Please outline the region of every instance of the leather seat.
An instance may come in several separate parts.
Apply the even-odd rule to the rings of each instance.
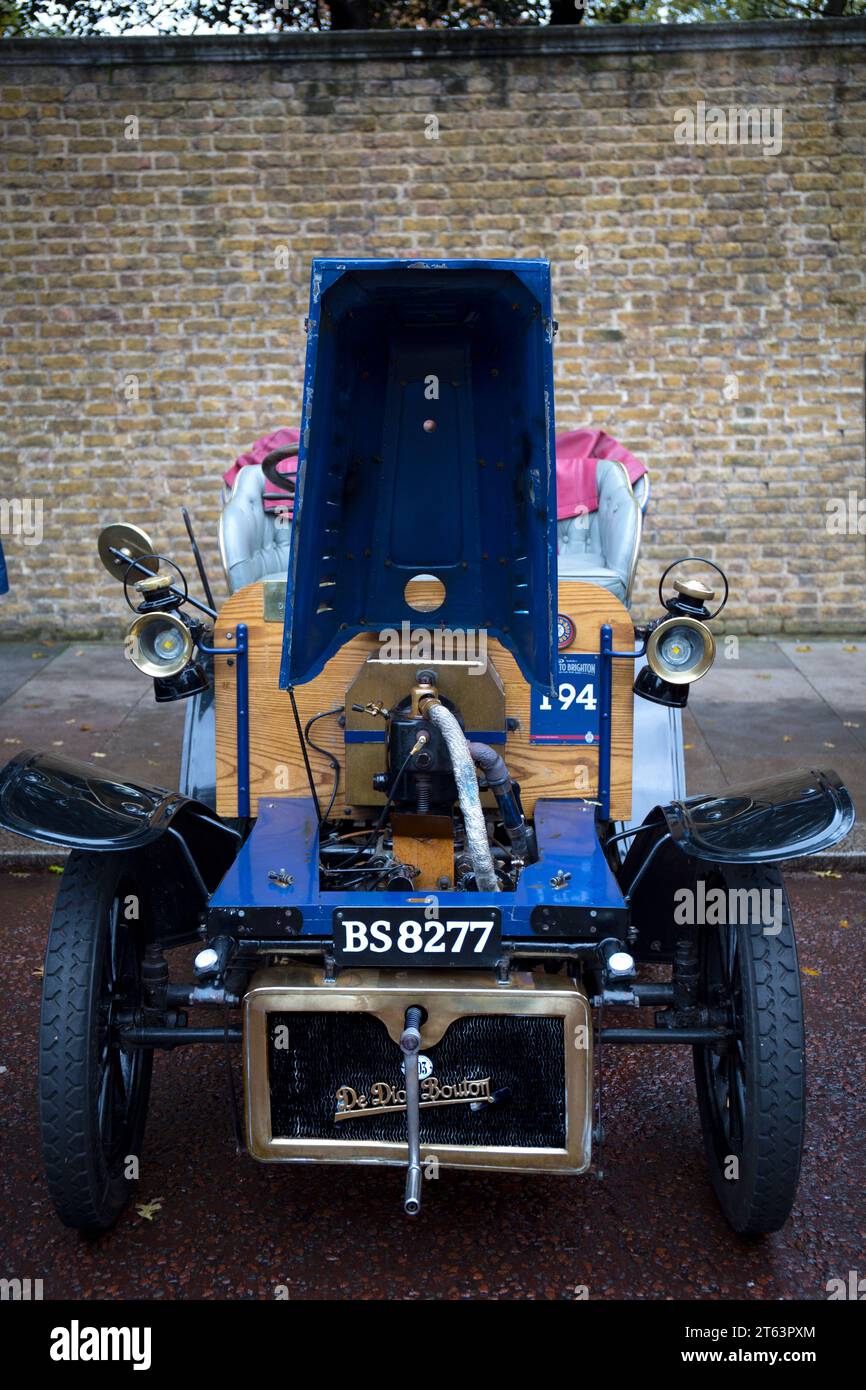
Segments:
[[[597,466],[598,511],[557,522],[558,570],[560,579],[575,579],[607,588],[627,606],[630,600],[641,537],[642,511],[624,466],[616,460],[602,459]]]
[[[287,575],[291,530],[291,525],[280,512],[265,512],[263,504],[265,479],[260,465],[247,465],[240,470],[220,517],[218,534],[221,559],[231,593],[266,578],[283,578]]]
[[[623,464],[613,460],[599,460],[597,469],[598,511],[558,522],[558,572],[562,579],[577,579],[606,588],[627,605],[630,600],[641,535],[642,512]],[[259,465],[241,468],[219,520],[219,549],[231,593],[261,579],[286,577],[292,526],[277,513],[264,511],[263,503],[265,478]]]

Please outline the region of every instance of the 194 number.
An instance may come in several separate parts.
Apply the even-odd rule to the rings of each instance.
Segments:
[[[597,701],[592,683],[587,683],[579,693],[574,685],[570,683],[559,684],[557,698],[562,711],[566,711],[574,704],[581,705],[586,711],[595,711],[597,707]],[[546,695],[541,698],[540,708],[542,712],[551,711],[553,707],[550,698]]]

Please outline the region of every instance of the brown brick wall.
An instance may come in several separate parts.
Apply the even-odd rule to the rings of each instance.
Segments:
[[[13,590],[0,604],[2,631],[119,629],[120,595],[95,562],[95,532],[109,518],[134,518],[185,565],[190,559],[178,507],[189,504],[213,570],[220,473],[259,433],[298,419],[310,258],[316,255],[549,256],[554,268],[558,429],[601,425],[649,461],[654,485],[635,608],[649,615],[658,568],[688,548],[715,558],[731,574],[730,628],[755,631],[863,628],[866,623],[864,536],[826,533],[825,501],[864,493],[866,25],[831,45],[812,27],[776,46],[756,31],[750,47],[724,48],[715,34],[676,51],[628,35],[581,45],[580,33],[517,36],[393,34],[327,50],[328,36],[175,45],[175,62],[153,62],[154,44],[4,45],[0,58],[0,164],[4,191],[0,227],[0,498],[43,500],[43,543],[4,537]],[[676,109],[707,104],[782,108],[782,151],[773,157],[754,145],[679,145],[674,139]],[[430,115],[439,119],[439,139],[427,139]]]

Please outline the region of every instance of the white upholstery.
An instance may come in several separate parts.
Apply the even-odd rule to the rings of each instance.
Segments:
[[[625,604],[629,603],[640,541],[642,513],[624,466],[615,460],[599,460],[597,470],[598,509],[594,512],[558,522],[558,571],[560,579],[576,579],[607,588]]]
[[[220,517],[219,526],[219,547],[225,573],[232,593],[245,586],[266,578],[285,577],[288,567],[291,526],[282,512],[265,512],[263,505],[264,477],[260,465],[247,465],[240,470]]]
[[[623,465],[613,460],[599,460],[597,475],[599,505],[596,512],[558,522],[558,572],[561,579],[577,579],[609,589],[624,603],[629,603],[640,541],[642,512]],[[280,513],[266,513],[263,506],[264,478],[260,465],[247,465],[240,470],[220,518],[219,533],[220,552],[231,592],[268,577],[283,578],[287,573],[291,526]]]
[[[633,485],[633,489],[641,509],[642,514],[645,516],[649,505],[651,488],[649,474],[645,472]]]

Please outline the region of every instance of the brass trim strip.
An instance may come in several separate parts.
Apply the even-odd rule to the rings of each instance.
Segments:
[[[406,1104],[390,1106],[376,1106],[363,1109],[359,1108],[343,1112],[336,1112],[333,1117],[335,1122],[381,1115],[384,1114],[405,1112],[407,1108]],[[449,1100],[419,1101],[419,1109],[464,1104],[493,1104],[493,1097],[467,1097]]]

